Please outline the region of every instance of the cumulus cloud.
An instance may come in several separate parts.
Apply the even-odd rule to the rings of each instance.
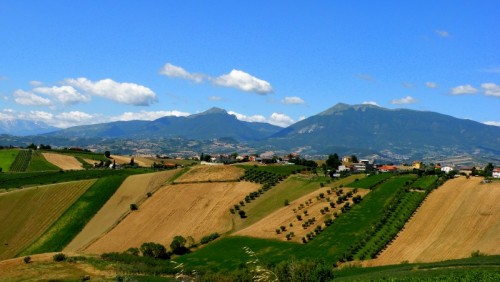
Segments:
[[[191,73],[187,72],[184,68],[168,63],[164,65],[160,71],[160,74],[170,77],[185,79],[193,81],[197,83],[200,83],[204,81],[205,77],[205,75],[196,73]]]
[[[426,82],[425,84],[427,88],[437,88],[438,86],[438,84],[434,82]]]
[[[451,89],[451,94],[454,95],[461,95],[470,94],[474,94],[478,92],[478,89],[474,88],[472,85],[468,84],[466,85],[462,85],[455,87]]]
[[[500,98],[500,85],[496,85],[495,83],[485,83],[481,84],[482,89],[483,88],[485,95],[492,96]]]
[[[484,124],[496,126],[499,126],[500,128],[500,121],[487,121],[485,122],[484,123]]]
[[[57,101],[65,105],[69,105],[84,102],[89,102],[91,99],[89,95],[84,95],[80,93],[74,88],[71,86],[63,86],[57,87],[56,85],[52,87],[37,87],[32,90],[35,93],[48,95]]]
[[[215,78],[212,78],[212,82],[216,85],[226,87],[230,87],[238,89],[247,92],[252,92],[263,95],[270,94],[273,90],[271,84],[268,82],[255,77],[243,71],[234,69],[228,74],[225,74]]]
[[[282,127],[286,127],[294,123],[296,122],[290,117],[284,114],[280,113],[272,113],[267,119],[265,116],[261,115],[255,115],[249,116],[245,115],[232,111],[228,111],[229,114],[236,116],[236,118],[243,121],[252,122],[264,122],[268,123]]]
[[[18,104],[28,106],[51,106],[52,102],[48,99],[37,95],[31,92],[20,90],[16,90],[13,95],[14,99],[14,101]]]
[[[280,113],[273,113],[268,121],[271,124],[283,127],[286,127],[294,123],[294,120],[290,117],[284,114]]]
[[[142,120],[149,120],[149,121],[158,119],[159,118],[167,116],[174,116],[178,117],[183,116],[188,116],[189,114],[190,113],[174,110],[172,111],[150,111],[130,112],[126,112],[120,115],[116,116],[110,118],[111,121],[119,121]]]
[[[285,97],[282,101],[283,104],[303,104],[305,103],[303,99],[299,97],[295,96],[291,96],[293,97]]]
[[[228,114],[236,116],[237,119],[240,120],[250,122],[267,122],[266,118],[264,116],[260,115],[256,115],[248,116],[232,111],[228,111]]]
[[[406,97],[399,99],[393,99],[391,102],[391,104],[399,105],[404,104],[411,104],[416,103],[416,99],[410,96],[406,96]]]
[[[436,30],[435,33],[439,36],[445,38],[450,37],[450,33],[448,31],[444,30]]]
[[[377,102],[373,101],[365,101],[361,103],[364,104],[377,106],[379,106]]]
[[[83,77],[75,79],[66,79],[65,83],[77,88],[91,95],[103,97],[120,103],[138,106],[149,106],[149,105],[157,102],[157,96],[152,90],[147,87],[133,83],[123,83],[117,82],[111,79],[103,79],[95,82]]]

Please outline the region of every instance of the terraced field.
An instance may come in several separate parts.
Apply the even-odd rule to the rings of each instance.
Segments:
[[[40,236],[96,181],[92,180],[84,180],[29,188],[0,194],[0,259],[4,259],[13,257],[19,253]]]

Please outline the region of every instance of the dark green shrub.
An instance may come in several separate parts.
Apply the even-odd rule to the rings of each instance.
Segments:
[[[65,254],[61,253],[58,253],[53,256],[53,261],[60,262],[64,261],[68,258],[67,257]]]

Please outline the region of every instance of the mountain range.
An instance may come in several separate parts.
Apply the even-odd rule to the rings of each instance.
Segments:
[[[438,159],[447,157],[464,155],[479,159],[500,160],[500,127],[482,124],[471,120],[461,119],[438,113],[405,109],[388,109],[372,105],[349,105],[340,103],[328,109],[285,128],[265,123],[249,122],[239,120],[222,109],[212,108],[204,112],[184,117],[167,116],[151,121],[122,121],[91,125],[78,126],[42,134],[37,136],[49,142],[51,138],[72,140],[85,139],[97,140],[104,138],[136,140],[166,138],[182,138],[190,140],[207,140],[224,138],[245,144],[259,151],[299,152],[310,155],[324,155],[332,152],[349,153],[385,159]]]

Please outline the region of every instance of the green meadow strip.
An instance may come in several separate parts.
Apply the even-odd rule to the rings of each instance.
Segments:
[[[87,223],[99,210],[104,204],[115,192],[127,176],[123,175],[111,176],[97,180],[95,184],[90,187],[45,233],[41,237],[19,255],[25,255],[61,251],[83,228]]]

